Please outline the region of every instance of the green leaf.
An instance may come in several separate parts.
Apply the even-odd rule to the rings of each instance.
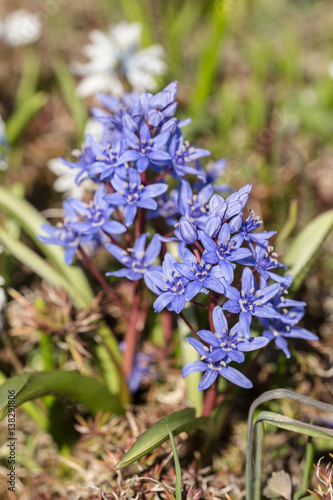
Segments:
[[[294,240],[284,258],[284,263],[289,267],[288,274],[292,275],[294,279],[293,284],[293,290],[297,289],[304,279],[323,244],[333,229],[333,210],[330,210],[312,220],[301,232]]]
[[[23,63],[22,74],[18,89],[16,95],[16,108],[18,109],[29,99],[36,93],[38,82],[40,75],[41,64],[39,56],[37,51],[32,47],[27,47],[27,51],[25,51],[25,55]]]
[[[181,410],[159,420],[142,434],[130,449],[118,463],[115,467],[115,469],[120,469],[134,462],[152,451],[166,441],[169,437],[166,425],[168,425],[173,434],[177,435],[181,432],[197,428],[205,428],[211,419],[207,417],[194,418],[195,412],[194,408],[190,408]]]
[[[46,280],[54,286],[58,288],[62,288],[66,290],[68,294],[74,298],[78,298],[76,289],[74,289],[71,285],[61,274],[48,264],[49,263],[36,253],[18,240],[17,240],[1,228],[0,229],[0,239],[5,248],[16,258],[42,278]]]
[[[175,442],[173,435],[168,425],[166,425],[171,443],[173,452],[174,458],[176,477],[176,500],[182,500],[182,484],[181,469],[179,459]]]
[[[261,421],[265,423],[268,423],[276,427],[293,432],[297,432],[308,436],[320,438],[333,438],[333,429],[326,428],[312,424],[306,423],[274,412],[266,411],[262,411],[257,415],[256,423]]]
[[[0,186],[0,209],[4,210],[6,213],[15,218],[22,227],[44,254],[50,262],[69,283],[71,288],[75,289],[75,297],[72,296],[76,303],[82,306],[88,305],[93,299],[93,293],[86,277],[82,270],[75,266],[69,266],[65,264],[63,255],[64,253],[63,249],[58,246],[52,245],[47,245],[38,240],[36,235],[42,232],[41,226],[48,223],[46,219],[28,202],[19,196],[15,195],[6,189]]]
[[[68,68],[67,64],[58,58],[57,60],[53,61],[53,66],[56,77],[61,91],[67,107],[68,108],[75,123],[78,135],[81,140],[88,116],[87,111],[83,102],[76,94],[76,86],[75,81]]]
[[[7,122],[7,137],[10,144],[14,145],[19,138],[25,128],[36,114],[43,108],[47,101],[48,95],[44,92],[38,92],[31,97],[21,105],[19,109],[12,114]]]
[[[85,405],[92,414],[96,415],[98,411],[109,412],[119,414],[123,413],[123,409],[118,400],[110,394],[108,390],[97,381],[89,377],[81,375],[76,372],[54,371],[28,373],[20,374],[6,380],[6,382],[0,386],[0,419],[2,419],[8,414],[8,391],[15,390],[15,403],[17,407],[26,402],[34,399],[48,395],[65,396],[73,398],[76,401]]]

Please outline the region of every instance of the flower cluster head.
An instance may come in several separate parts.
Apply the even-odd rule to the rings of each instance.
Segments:
[[[104,94],[97,96],[102,107],[93,109],[92,113],[100,128],[99,135],[87,134],[81,150],[74,152],[77,161],[62,160],[64,165],[77,172],[76,181],[78,185],[89,180],[95,183],[96,191],[82,199],[71,197],[63,203],[65,220],[56,227],[43,225],[46,236],[39,236],[41,241],[62,246],[65,250],[65,262],[71,264],[78,248],[83,253],[87,244],[94,248],[103,245],[116,262],[106,275],[145,284],[156,296],[153,305],[156,313],[166,309],[182,315],[186,305],[190,302],[209,310],[210,330],[199,330],[196,336],[187,339],[201,358],[186,365],[183,370],[184,377],[194,372],[205,372],[198,390],[206,389],[215,382],[219,374],[231,382],[245,388],[251,388],[253,383],[231,364],[241,364],[245,358],[245,352],[263,348],[270,340],[289,357],[288,339],[297,338],[316,340],[317,336],[297,325],[304,315],[304,303],[285,298],[292,281],[291,276],[285,274],[285,266],[279,261],[270,241],[276,231],[258,231],[263,223],[252,211],[245,213],[252,186],[248,184],[233,192],[220,183],[219,174],[224,171],[225,159],[209,164],[206,170],[202,162],[210,155],[209,151],[195,147],[184,140],[183,129],[188,120],[181,122],[174,116],[176,109],[177,82],[172,82],[157,94],[132,92],[120,98]],[[172,190],[168,186],[167,177],[172,177]],[[261,322],[263,329],[262,336],[257,333]],[[188,181],[186,175],[194,176],[194,181]]]

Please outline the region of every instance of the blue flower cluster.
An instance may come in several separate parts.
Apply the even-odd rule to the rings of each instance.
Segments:
[[[271,271],[286,267],[277,260],[277,255],[269,243],[269,239],[276,233],[272,231],[254,232],[263,224],[253,213],[244,221],[243,211],[251,190],[251,185],[247,185],[225,199],[216,194],[207,199],[210,192],[210,184],[204,187],[194,196],[187,181],[182,181],[181,191],[183,195],[179,201],[179,208],[182,214],[179,226],[175,233],[179,241],[178,248],[179,261],[167,253],[161,266],[155,266],[155,270],[149,269],[145,275],[145,283],[158,297],[154,303],[154,309],[158,312],[165,308],[179,314],[189,302],[200,293],[211,293],[215,300],[223,302],[213,310],[214,333],[203,329],[196,334],[205,344],[193,337],[187,339],[200,355],[200,361],[191,362],[183,368],[183,377],[196,371],[206,372],[199,385],[199,390],[207,389],[216,379],[218,374],[241,387],[252,388],[252,383],[228,363],[245,361],[243,352],[262,348],[271,340],[290,357],[287,342],[287,338],[300,338],[308,340],[318,340],[316,335],[296,325],[303,316],[305,303],[286,299],[285,295],[292,283],[291,275],[283,276]],[[264,328],[262,337],[254,336],[250,329],[254,317],[258,318]],[[224,310],[234,325],[230,332]]]
[[[219,184],[226,162],[222,159],[203,167],[200,159],[211,155],[208,150],[197,148],[184,139],[182,129],[190,120],[180,121],[173,116],[176,110],[177,82],[173,82],[156,95],[129,93],[121,99],[102,94],[97,95],[102,108],[93,108],[92,115],[104,127],[100,141],[88,134],[80,151],[75,151],[78,161],[63,160],[64,164],[79,171],[75,182],[79,184],[88,177],[99,185],[94,195],[84,201],[71,198],[63,203],[64,221],[56,227],[43,225],[46,236],[38,236],[42,242],[63,246],[65,250],[65,263],[71,264],[77,250],[88,244],[103,245],[122,267],[106,274],[135,281],[143,278],[146,285],[157,297],[154,303],[155,312],[160,312],[165,308],[180,314],[186,305],[202,293],[211,295],[212,331],[202,330],[188,340],[200,356],[200,360],[187,364],[183,370],[184,377],[193,372],[205,372],[198,390],[207,389],[219,375],[240,386],[248,388],[253,385],[240,371],[229,364],[244,362],[244,352],[262,348],[271,340],[289,357],[288,338],[317,339],[316,335],[296,325],[304,314],[304,303],[285,298],[291,283],[291,277],[280,272],[285,269],[269,242],[275,231],[256,232],[262,223],[253,212],[246,218],[243,213],[251,191],[251,183],[232,193],[227,186]],[[253,336],[252,321],[255,316],[263,326],[263,336]],[[166,250],[165,244],[178,241],[178,258]],[[173,189],[168,191],[167,174],[173,177]],[[148,225],[156,231],[149,242]],[[195,176],[192,183],[185,179],[186,175]]]

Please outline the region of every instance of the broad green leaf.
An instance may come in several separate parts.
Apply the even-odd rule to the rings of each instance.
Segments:
[[[280,414],[268,411],[261,411],[258,415],[255,423],[262,421],[262,422],[267,423],[279,428],[313,437],[322,438],[333,438],[333,429],[326,428],[312,424],[302,422],[298,420],[290,418]]]
[[[118,463],[115,467],[115,469],[120,469],[130,464],[149,453],[166,441],[169,437],[168,431],[166,425],[168,425],[173,434],[177,435],[181,432],[197,428],[203,428],[207,426],[210,420],[209,417],[194,418],[195,412],[194,408],[190,408],[181,410],[159,420],[142,434],[130,449]]]
[[[0,386],[0,419],[4,418],[8,412],[8,391],[15,390],[15,402],[17,407],[26,402],[34,399],[48,395],[63,396],[71,397],[76,401],[85,405],[90,412],[95,415],[98,411],[109,412],[119,414],[123,413],[123,409],[118,400],[110,394],[108,390],[97,381],[89,377],[81,375],[76,372],[55,371],[27,373],[17,375],[12,378],[6,380],[6,382]]]
[[[18,240],[17,240],[0,228],[0,239],[5,248],[16,258],[42,278],[46,280],[54,286],[58,288],[64,288],[69,295],[77,299],[77,291],[71,285],[61,274],[48,264],[49,263],[36,253]],[[80,302],[83,306],[83,297]]]
[[[330,210],[319,216],[309,223],[294,240],[284,258],[284,262],[289,268],[288,273],[294,277],[293,285],[294,290],[298,288],[307,274],[312,264],[326,239],[333,229],[333,210]]]
[[[74,120],[79,138],[82,138],[85,126],[88,116],[87,111],[83,102],[76,94],[76,86],[75,81],[69,70],[67,64],[63,61],[59,59],[53,61],[53,66],[56,77],[65,102]]]
[[[47,101],[48,95],[44,92],[38,92],[32,96],[20,106],[20,108],[11,115],[7,122],[7,137],[10,144],[14,145],[19,138],[25,128],[36,114],[43,108]]]
[[[171,443],[173,452],[174,458],[176,477],[176,489],[175,487],[176,495],[176,500],[182,500],[182,484],[181,469],[179,459],[175,442],[173,435],[168,425],[166,425]]]
[[[47,245],[39,241],[36,235],[42,232],[41,226],[48,223],[46,219],[28,202],[19,196],[15,195],[0,185],[0,209],[3,209],[6,213],[15,218],[22,227],[44,254],[50,262],[69,283],[72,288],[75,289],[76,297],[71,297],[76,300],[76,304],[80,301],[83,306],[88,304],[93,298],[93,294],[91,288],[85,275],[81,269],[75,266],[69,266],[64,263],[63,249],[54,245]]]

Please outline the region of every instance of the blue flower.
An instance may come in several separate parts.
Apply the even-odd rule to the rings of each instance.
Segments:
[[[245,358],[244,353],[265,347],[269,341],[264,337],[252,337],[248,339],[246,338],[241,330],[240,324],[238,323],[229,331],[227,321],[221,307],[216,306],[213,311],[213,321],[215,333],[208,330],[199,330],[198,335],[203,341],[211,346],[209,353],[206,352],[206,356],[213,362],[218,362],[223,360],[227,363],[234,361],[239,363],[243,362]],[[190,337],[186,339],[193,345],[193,341],[198,342],[195,338]],[[205,347],[203,346],[204,350],[206,351]]]
[[[166,253],[164,259],[162,266],[159,270],[149,271],[145,274],[145,283],[154,293],[159,294],[153,305],[156,312],[161,312],[166,306],[169,311],[175,311],[178,315],[185,306],[186,302],[185,295],[187,286],[189,281],[180,274],[174,267],[176,260],[170,253]]]
[[[119,139],[111,143],[109,138],[109,134],[104,134],[103,141],[99,142],[91,143],[91,148],[95,155],[95,160],[91,165],[88,171],[88,175],[91,177],[99,176],[101,180],[110,180],[116,172],[119,177],[124,178],[127,176],[127,169],[124,164],[119,164],[119,158],[127,149],[126,141],[123,139]]]
[[[213,184],[224,174],[227,162],[227,159],[220,159],[214,162],[209,162],[204,168],[198,159],[196,163],[198,172],[197,175],[199,182],[195,183],[193,186],[200,189],[203,184],[209,183],[214,185],[214,191],[227,193],[233,190],[226,184]]]
[[[242,221],[242,215],[241,213],[248,200],[252,185],[248,184],[240,189],[240,190],[232,194],[225,200],[220,196],[215,194],[211,199],[209,203],[209,211],[205,231],[208,236],[215,237],[218,233],[224,220],[227,221],[230,219],[236,219],[237,223],[235,226],[235,221],[231,220],[229,221],[231,229],[231,232],[237,232],[241,225]]]
[[[92,114],[95,119],[102,123],[109,132],[113,140],[118,139],[122,136],[122,130],[124,125],[130,127],[130,123],[134,122],[134,130],[137,130],[137,125],[136,120],[141,118],[141,111],[140,98],[139,94],[133,92],[123,95],[121,99],[109,95],[101,93],[96,94],[99,101],[108,111],[105,111],[99,108],[92,108]]]
[[[256,286],[253,274],[249,268],[244,268],[242,275],[242,287],[240,292],[235,288],[230,286],[226,286],[225,295],[230,299],[223,305],[223,309],[235,314],[239,313],[239,319],[240,327],[243,333],[247,338],[251,337],[250,327],[253,315],[260,318],[273,318],[280,319],[280,314],[276,312],[270,303],[271,299],[278,293],[280,288],[279,284],[275,284],[258,290]]]
[[[121,234],[126,231],[126,227],[118,221],[110,220],[110,218],[115,208],[111,206],[105,201],[105,189],[104,185],[100,185],[96,192],[92,201],[88,204],[84,203],[83,201],[71,198],[68,201],[77,214],[81,216],[83,220],[71,222],[68,223],[68,226],[81,233],[87,235],[94,235],[102,230],[110,234]]]
[[[270,278],[279,283],[283,283],[288,284],[288,280],[284,277],[283,277],[271,272],[272,269],[282,268],[286,269],[286,266],[277,260],[278,255],[273,251],[273,247],[268,245],[268,242],[264,240],[259,244],[257,244],[255,250],[253,247],[253,256],[245,258],[239,262],[242,265],[249,266],[253,266],[255,270],[259,272],[261,277],[260,280],[260,286],[262,287],[267,286],[268,279]]]
[[[225,289],[223,285],[223,274],[218,266],[213,267],[212,265],[207,263],[203,257],[200,262],[199,262],[195,256],[186,247],[181,253],[181,255],[183,262],[174,264],[175,269],[190,282],[186,289],[185,298],[186,302],[192,300],[198,293],[203,292],[207,294],[209,289],[221,294],[224,294]]]
[[[204,156],[208,156],[211,154],[208,150],[195,148],[187,141],[184,142],[184,138],[179,128],[178,128],[175,134],[170,138],[169,153],[173,162],[173,168],[176,175],[182,177],[187,173],[197,175],[198,172],[196,168],[189,166],[196,160]]]
[[[68,224],[78,219],[75,212],[67,201],[62,203],[65,217],[63,224],[60,224],[55,227],[48,224],[42,225],[42,229],[48,236],[41,235],[37,235],[37,237],[42,243],[58,245],[64,247],[64,260],[67,265],[71,265],[76,253],[78,246],[83,243],[91,240],[91,237],[87,235],[82,235],[82,232],[71,228]]]
[[[276,234],[276,231],[268,231],[270,232],[265,231],[258,233],[253,232],[260,227],[263,223],[259,216],[255,216],[254,210],[250,210],[250,214],[246,221],[242,221],[241,227],[239,229],[239,234],[243,235],[244,239],[248,242],[253,241],[257,243],[261,243],[266,240],[268,241],[270,238]]]
[[[204,227],[207,217],[206,215],[208,202],[213,192],[213,187],[209,184],[203,187],[198,194],[194,194],[188,181],[182,180],[179,195],[178,204],[180,213],[182,216],[179,223],[179,236],[187,243],[194,243],[197,239],[197,227]]]
[[[125,223],[128,227],[132,224],[138,208],[139,207],[152,210],[156,209],[158,205],[154,198],[164,193],[168,188],[167,184],[159,183],[144,186],[141,182],[140,175],[134,169],[130,169],[128,173],[128,179],[125,181],[116,175],[112,179],[111,184],[116,192],[105,196],[105,200],[112,206],[124,206]]]
[[[184,378],[192,373],[199,372],[205,372],[200,383],[197,390],[201,391],[210,387],[215,381],[218,375],[220,375],[229,381],[243,388],[251,389],[253,386],[252,382],[238,370],[227,365],[226,361],[214,362],[211,362],[208,357],[205,361],[195,361],[188,363],[183,367],[182,374]]]
[[[135,243],[133,249],[129,249],[126,251],[114,244],[106,244],[105,246],[110,253],[120,262],[127,267],[117,271],[105,273],[108,276],[125,277],[133,281],[141,279],[147,271],[153,269],[152,265],[160,253],[161,247],[161,241],[157,235],[154,235],[146,250],[145,246],[148,233],[145,233],[138,238]]]
[[[200,361],[191,362],[184,366],[183,371],[183,377],[195,372],[201,371],[205,373],[198,387],[198,391],[206,389],[214,383],[219,374],[233,383],[241,387],[248,388],[252,387],[251,381],[240,372],[227,365],[232,361],[240,363],[245,359],[244,352],[260,349],[268,344],[268,339],[261,337],[253,337],[246,339],[238,322],[229,333],[228,324],[221,307],[218,306],[213,309],[213,322],[215,331],[214,333],[208,330],[202,330],[198,331],[198,335],[207,345],[205,345],[193,337],[189,337],[186,339],[196,350],[200,355]]]
[[[150,93],[146,92],[140,95],[140,102],[143,114],[147,118],[150,125],[154,127],[161,127],[169,118],[173,116],[177,108],[177,104],[175,101],[178,89],[178,83],[175,81],[168,85],[160,92],[154,95]]]
[[[231,238],[230,235],[230,229],[229,224],[224,223],[218,235],[216,244],[207,234],[200,230],[200,239],[206,250],[204,257],[205,261],[211,264],[215,264],[218,263],[221,270],[228,283],[232,283],[234,276],[234,271],[235,265],[231,262],[237,262],[251,255],[250,249],[240,248],[243,239],[238,235]]]
[[[127,378],[128,385],[129,391],[133,394],[137,392],[143,382],[148,379],[156,379],[157,375],[156,371],[154,367],[152,367],[153,355],[147,352],[139,352],[141,351],[135,353],[133,366],[131,374]],[[126,347],[126,342],[121,342],[119,346],[121,352],[125,352],[124,351]]]
[[[96,160],[96,149],[94,138],[90,135],[86,135],[85,142],[82,146],[82,150],[74,150],[71,155],[78,157],[79,161],[75,162],[71,162],[62,158],[58,159],[70,168],[79,169],[76,179],[76,183],[78,184],[85,178],[89,176],[89,170],[91,166]]]
[[[130,149],[129,149],[119,157],[119,163],[122,164],[131,161],[135,162],[136,167],[139,173],[143,172],[148,168],[149,163],[160,164],[164,165],[170,161],[170,155],[165,151],[160,150],[167,143],[170,134],[166,132],[151,137],[149,129],[147,125],[143,123],[140,128],[139,139],[130,129],[126,128],[123,129],[123,135]]]
[[[288,359],[291,357],[287,341],[288,339],[295,338],[313,341],[314,340],[318,340],[318,336],[307,330],[301,327],[296,326],[298,322],[302,317],[304,313],[303,310],[292,309],[282,315],[281,319],[262,319],[260,320],[264,327],[263,336],[270,340],[274,340],[276,347],[283,351]]]

